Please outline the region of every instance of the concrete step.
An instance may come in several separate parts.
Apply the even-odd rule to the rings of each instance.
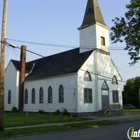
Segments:
[[[124,115],[124,111],[122,110],[110,110],[106,112],[105,116],[111,116],[109,117],[114,116],[120,116]]]

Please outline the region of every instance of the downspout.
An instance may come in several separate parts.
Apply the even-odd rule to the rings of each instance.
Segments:
[[[24,81],[25,77],[26,63],[26,46],[22,45],[24,46],[21,46],[21,50],[20,61],[20,70],[19,85],[19,111],[23,111],[23,100],[24,98],[23,97],[24,93],[23,95],[24,91]]]

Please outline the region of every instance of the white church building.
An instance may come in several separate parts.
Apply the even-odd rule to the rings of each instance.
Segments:
[[[111,58],[109,48],[110,50],[109,33],[109,27],[107,27],[105,23],[97,0],[88,0],[86,9],[82,25],[78,28],[80,33],[80,47],[67,51],[28,62],[24,62],[26,58],[25,47],[22,52],[21,61],[11,60],[8,65],[5,72],[5,93],[4,95],[5,111],[10,111],[15,105],[20,111],[37,112],[42,109],[45,112],[53,112],[57,110],[57,109],[62,110],[63,107],[69,112],[77,114],[88,113],[92,113],[100,111],[104,109],[108,105],[114,104],[118,104],[122,105],[122,78]]]

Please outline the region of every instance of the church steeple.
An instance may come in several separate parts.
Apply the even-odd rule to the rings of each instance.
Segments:
[[[81,53],[89,50],[98,49],[108,52],[109,52],[109,45],[110,47],[109,38],[109,27],[107,26],[106,25],[103,18],[102,13],[99,6],[98,1],[99,0],[88,0],[86,9],[82,25],[78,28],[80,32],[80,51]]]
[[[99,6],[98,1],[99,0],[88,0],[86,9],[82,25],[81,24],[81,28],[80,26],[79,29],[89,26],[93,24],[94,24],[98,23],[103,25],[106,26],[106,25],[103,18],[102,13]]]

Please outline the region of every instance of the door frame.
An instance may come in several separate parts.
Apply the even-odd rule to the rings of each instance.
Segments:
[[[107,96],[108,94],[108,103],[110,103],[109,98],[109,89],[109,88],[106,81],[105,79],[101,88],[101,95],[102,107],[103,110],[103,93],[104,89],[106,91],[108,91],[107,94],[108,92]]]

